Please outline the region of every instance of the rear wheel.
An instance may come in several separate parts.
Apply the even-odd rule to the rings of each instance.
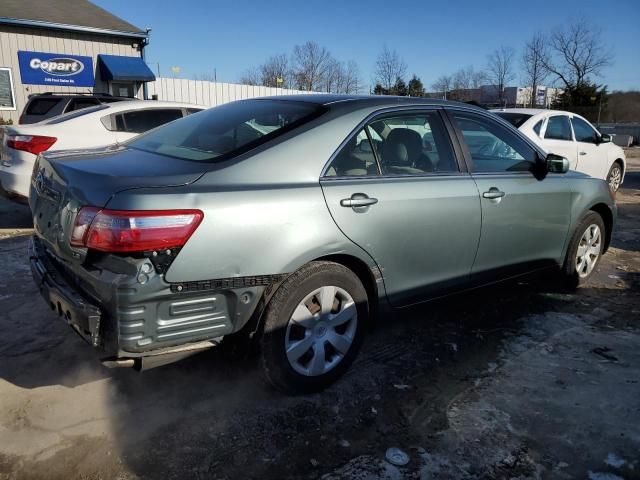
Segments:
[[[622,179],[622,167],[619,162],[615,162],[612,166],[608,174],[607,178],[607,182],[611,191],[615,192],[619,189]]]
[[[288,278],[278,289],[267,306],[262,344],[262,360],[265,374],[270,383],[288,393],[302,393],[322,390],[340,377],[353,361],[362,342],[363,332],[368,321],[369,311],[366,292],[358,277],[350,270],[339,264],[331,262],[311,262]]]
[[[582,220],[573,234],[562,270],[562,274],[566,286],[571,287],[575,287],[587,281],[589,277],[593,274],[600,260],[604,248],[605,234],[605,227],[601,216],[595,212],[589,212]]]

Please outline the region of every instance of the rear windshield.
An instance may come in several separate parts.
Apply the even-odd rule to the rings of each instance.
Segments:
[[[26,114],[31,115],[45,115],[55,106],[62,100],[58,98],[40,98],[38,99],[33,99],[28,105],[26,110]]]
[[[225,159],[253,148],[316,117],[322,110],[322,106],[304,102],[281,100],[246,100],[227,104],[191,115],[167,125],[159,127],[128,142],[128,147],[187,160],[200,161],[217,161]]]
[[[518,128],[524,124],[532,115],[528,114],[521,113],[505,112],[494,112],[499,116],[505,120],[510,123],[515,127]]]

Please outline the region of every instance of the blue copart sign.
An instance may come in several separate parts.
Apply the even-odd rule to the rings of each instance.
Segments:
[[[94,77],[93,62],[91,57],[85,56],[24,51],[19,51],[18,55],[21,78],[23,84],[82,87],[94,87]]]

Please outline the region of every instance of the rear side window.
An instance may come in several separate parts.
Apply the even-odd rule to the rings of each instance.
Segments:
[[[543,120],[539,120],[534,126],[533,129],[535,133],[539,136],[540,136],[541,128],[542,128]]]
[[[549,117],[544,137],[545,139],[549,139],[564,140],[571,141],[572,139],[571,128],[570,124],[569,117],[562,115],[556,116]]]
[[[116,126],[118,131],[124,131],[134,133],[142,133],[183,117],[181,109],[152,109],[150,110],[138,110],[124,113],[116,117]]]
[[[251,149],[305,123],[320,114],[325,108],[319,105],[305,102],[286,100],[260,100],[256,99],[230,103],[207,110],[197,115],[190,115],[175,123],[157,129],[128,142],[129,147],[187,160],[202,161],[222,160]]]
[[[38,98],[32,100],[28,105],[26,111],[26,115],[45,115],[58,104],[62,100],[59,98]]]
[[[371,129],[378,134],[382,141],[375,143],[383,175],[420,175],[432,173],[450,173],[458,171],[448,133],[441,118],[437,112],[417,113],[391,116],[375,120],[370,125]]]
[[[94,98],[78,98],[72,100],[66,108],[66,112],[69,112],[86,108],[98,105],[100,105],[100,101]]]
[[[376,159],[367,129],[363,128],[358,134],[352,136],[341,149],[334,158],[330,166],[325,173],[325,177],[363,176],[380,175]]]

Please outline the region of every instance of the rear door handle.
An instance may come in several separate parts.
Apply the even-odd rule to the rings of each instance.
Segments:
[[[365,194],[361,193],[355,193],[349,198],[340,200],[340,205],[344,207],[351,207],[349,208],[358,207],[366,207],[377,203],[379,199],[369,197]]]
[[[492,187],[487,191],[483,193],[483,197],[489,199],[497,199],[505,196],[505,192],[501,191],[494,187]]]
[[[578,155],[586,155],[587,153],[588,152],[582,151],[578,153],[580,154]]]

